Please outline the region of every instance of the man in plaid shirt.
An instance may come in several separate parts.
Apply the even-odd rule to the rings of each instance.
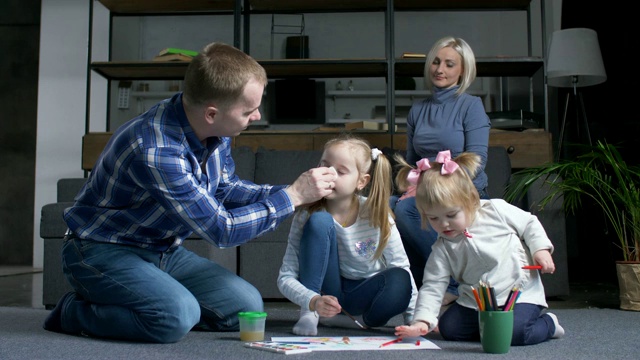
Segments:
[[[214,331],[238,331],[238,311],[263,311],[262,297],[255,287],[218,264],[195,254],[181,246],[184,240],[193,233],[219,247],[235,247],[274,229],[299,206],[316,201],[330,194],[334,186],[335,172],[323,166],[303,173],[291,186],[257,185],[238,178],[230,151],[231,139],[261,117],[259,109],[267,79],[265,71],[255,60],[234,47],[220,43],[211,43],[193,59],[186,72],[183,91],[161,102],[117,129],[97,161],[85,185],[76,197],[74,205],[64,211],[64,217],[69,229],[62,249],[63,271],[75,291],[64,295],[44,323],[44,329],[63,333],[146,342],[169,343],[178,341],[194,327]]]

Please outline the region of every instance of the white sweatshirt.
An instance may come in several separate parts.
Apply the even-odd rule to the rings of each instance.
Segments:
[[[430,330],[436,327],[442,300],[448,285],[450,276],[459,282],[459,297],[456,303],[469,308],[477,309],[477,303],[472,291],[472,286],[477,288],[480,281],[488,283],[494,288],[498,304],[503,305],[509,293],[516,286],[522,291],[517,303],[530,303],[547,307],[544,290],[539,271],[523,270],[522,266],[533,264],[532,254],[540,250],[546,249],[553,253],[553,246],[538,218],[534,215],[508,203],[501,199],[491,200],[481,200],[481,206],[472,225],[468,229],[471,239],[462,234],[452,239],[439,235],[432,248],[432,252],[426,264],[423,283],[420,288],[414,321],[424,321],[430,324]]]
[[[409,262],[394,220],[389,219],[392,225],[389,239],[381,257],[374,261],[373,257],[379,244],[380,230],[371,226],[364,211],[365,197],[359,196],[360,210],[355,224],[345,228],[334,220],[340,265],[340,273],[343,277],[355,280],[368,278],[387,268],[398,267],[405,269],[410,275]],[[299,254],[300,240],[303,228],[310,215],[305,209],[295,214],[289,235],[287,247],[280,270],[277,282],[279,290],[287,299],[300,306],[308,309],[310,300],[318,294],[302,285],[298,280],[299,272]],[[412,319],[417,297],[417,288],[411,275],[412,293],[411,300],[407,309],[403,315],[406,324]]]

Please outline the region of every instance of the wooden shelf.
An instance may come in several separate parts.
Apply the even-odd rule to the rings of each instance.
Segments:
[[[355,90],[351,91],[347,90],[327,90],[326,96],[330,98],[386,98],[386,90]],[[402,98],[425,97],[431,95],[431,92],[426,90],[394,90],[394,98]],[[482,97],[488,95],[487,91],[467,90],[466,92],[471,95]]]
[[[147,15],[151,14],[200,12],[218,12],[222,11],[226,12],[233,11],[235,7],[235,0],[185,0],[181,1],[173,0],[99,0],[104,6],[114,14],[124,15],[125,14]]]
[[[516,169],[534,166],[553,161],[551,134],[540,129],[530,129],[523,132],[491,129],[489,141],[489,146],[504,146],[509,154],[512,168]],[[322,150],[325,142],[344,130],[336,127],[335,131],[245,131],[233,139],[234,146],[250,146],[254,151],[261,147],[268,149],[293,150]],[[113,133],[88,133],[83,136],[82,159],[82,166],[84,170],[90,170],[112,134]],[[386,131],[357,131],[358,135],[365,138],[377,147],[391,146],[392,136]],[[406,149],[407,134],[401,131],[393,135],[393,148],[398,149]]]
[[[234,10],[236,0],[190,0],[186,1],[166,0],[99,0],[112,14],[123,15],[145,15],[175,13],[183,13],[230,12]],[[307,0],[303,1],[297,0],[249,0],[249,13],[291,13],[302,12],[309,13],[326,12],[385,11],[387,6],[387,0]],[[518,10],[527,10],[531,0],[413,0],[394,0],[394,7],[395,11],[416,11],[420,10],[431,11],[437,10],[458,11],[462,10],[469,11],[485,10],[489,11]]]
[[[466,11],[475,11],[484,10],[493,11],[516,10],[527,10],[530,4],[531,0],[394,0],[394,7],[396,11],[400,11],[407,10],[411,11],[422,10],[446,10],[457,11],[461,10]]]
[[[477,77],[509,77],[513,76],[526,77],[531,76],[544,67],[544,60],[540,57],[476,57]],[[396,59],[395,72],[397,76],[423,77],[424,73],[425,59]]]
[[[387,64],[385,59],[381,58],[375,58],[371,59],[321,59],[267,60],[257,60],[266,70],[269,78],[288,78],[303,77],[307,78],[311,77],[316,78],[347,77],[385,77],[387,73]]]
[[[295,60],[257,60],[266,70],[269,78],[293,78],[300,77],[307,78],[312,77],[316,78],[339,77],[384,77],[386,73],[386,61],[382,59],[300,59]],[[107,79],[112,80],[182,80],[189,62],[164,62],[138,61],[136,62],[95,62],[91,64],[92,69]]]
[[[330,78],[353,77],[387,77],[387,64],[385,59],[379,58],[373,59],[298,59],[276,60],[257,60],[265,68],[269,78]],[[189,62],[168,62],[136,61],[130,62],[118,61],[116,62],[95,62],[91,64],[92,69],[107,79],[112,80],[182,80]],[[543,60],[538,57],[486,57],[477,59],[477,77],[520,76],[524,77],[533,75],[544,66]],[[398,59],[395,66],[397,76],[423,77],[424,59]]]
[[[347,1],[341,0],[250,0],[250,12],[255,14],[260,13],[293,13],[302,12],[306,13],[329,12],[372,11],[382,11],[386,10],[387,0],[351,0]]]
[[[304,12],[308,13],[317,12],[338,12],[361,11],[382,11],[386,10],[387,0],[307,0],[303,1],[297,0],[250,0],[250,13],[285,13]],[[497,11],[508,10],[526,10],[532,0],[410,0],[394,0],[394,6],[395,10],[401,11],[405,10],[409,11],[424,10],[467,10],[471,11],[484,10],[493,10]]]
[[[164,62],[142,61],[133,62],[116,61],[112,62],[94,62],[90,65],[93,70],[108,80],[183,80],[189,62],[178,61],[172,62]]]

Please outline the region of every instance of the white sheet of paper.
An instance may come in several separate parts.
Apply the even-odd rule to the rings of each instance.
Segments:
[[[405,338],[400,342],[395,343],[382,347],[380,345],[396,339],[396,337],[390,336],[362,336],[340,337],[325,337],[313,336],[309,337],[299,336],[293,337],[272,337],[271,341],[286,343],[289,342],[309,342],[310,344],[303,345],[312,349],[312,351],[342,351],[365,350],[410,350],[441,349],[432,342],[422,337],[410,338]]]

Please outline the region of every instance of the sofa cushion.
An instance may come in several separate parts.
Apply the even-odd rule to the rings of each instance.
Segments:
[[[236,167],[235,172],[241,179],[250,181],[254,181],[255,169],[255,155],[250,147],[246,146],[234,148],[230,151]]]
[[[57,202],[73,202],[76,196],[86,181],[86,178],[62,178],[57,183]]]
[[[278,151],[259,148],[255,157],[256,164],[255,179],[255,184],[288,185],[294,181],[304,172],[314,167],[317,167],[321,159],[322,151],[315,151],[311,150],[307,151],[283,150]]]
[[[59,238],[63,238],[67,228],[67,226],[63,218],[63,213],[65,209],[73,205],[73,202],[59,202],[57,203],[47,204],[43,206],[41,210],[40,233],[40,237],[44,239]]]

